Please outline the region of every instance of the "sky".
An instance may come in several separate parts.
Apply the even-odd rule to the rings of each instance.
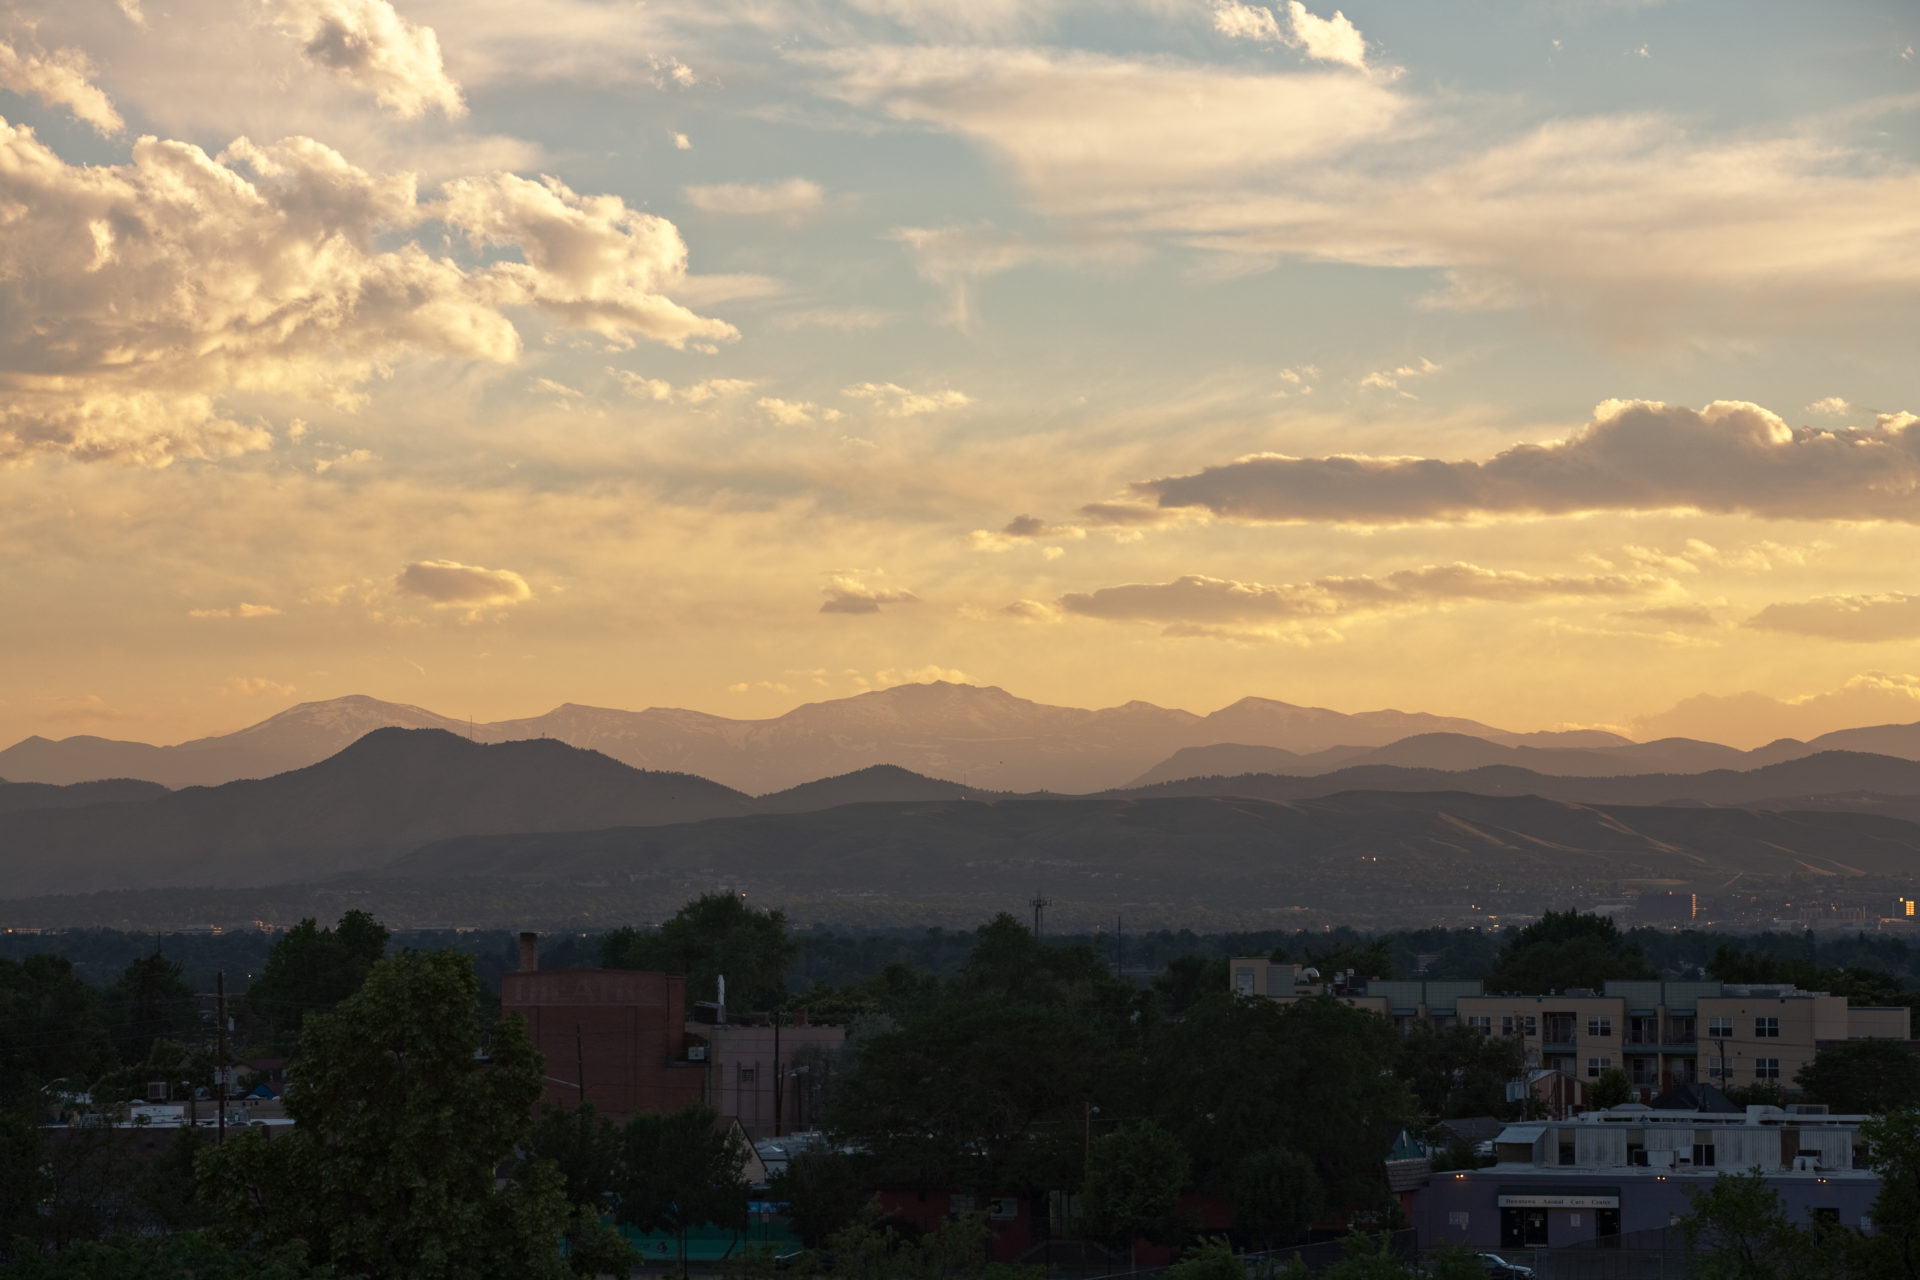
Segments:
[[[0,13],[0,739],[85,733],[165,743],[238,728],[297,702],[358,692],[481,720],[535,714],[564,702],[752,716],[914,680],[959,679],[1066,706],[1149,701],[1204,712],[1249,695],[1355,711],[1386,707],[1468,716],[1516,730],[1588,726],[1750,743],[1920,717],[1920,9],[1907,0],[1821,5],[1754,0],[1286,0],[1273,6],[1214,0],[19,0]]]

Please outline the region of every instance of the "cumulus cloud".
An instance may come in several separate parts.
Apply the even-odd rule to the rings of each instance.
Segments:
[[[200,619],[228,618],[245,619],[279,616],[282,612],[279,608],[269,605],[242,602],[236,605],[214,608],[190,609],[187,616]]]
[[[1329,521],[1373,524],[1606,511],[1696,510],[1773,518],[1856,519],[1920,522],[1920,434],[1898,415],[1884,416],[1877,426],[1858,430],[1794,429],[1766,409],[1744,402],[1716,401],[1700,411],[1649,401],[1609,401],[1597,407],[1592,422],[1571,437],[1548,445],[1518,445],[1484,461],[1340,456],[1307,459],[1259,454],[1188,475],[1141,482],[1133,488],[1165,508],[1199,508],[1230,519],[1279,522]]]
[[[872,401],[889,417],[910,417],[965,407],[972,399],[958,390],[951,389],[929,392],[916,392],[896,384],[867,382],[844,387],[841,394],[849,398]]]
[[[824,192],[817,183],[797,177],[782,182],[758,185],[739,183],[688,186],[685,191],[687,199],[694,207],[709,213],[776,217],[790,221],[798,221],[819,212],[824,204]]]
[[[1221,0],[1214,6],[1212,18],[1215,30],[1232,38],[1271,42],[1282,41],[1283,35],[1273,12],[1265,7],[1246,5],[1233,0]]]
[[[1772,603],[1743,624],[1751,628],[1844,641],[1877,642],[1920,638],[1920,595],[1893,592],[1880,594],[1824,596],[1805,601]]]
[[[18,95],[35,97],[51,106],[63,107],[103,136],[110,137],[121,132],[125,124],[106,94],[93,83],[93,67],[84,53],[76,49],[61,49],[50,52],[35,50],[22,51],[13,44],[0,39],[0,86]]]
[[[822,407],[812,402],[804,401],[790,401],[775,397],[763,397],[756,402],[756,407],[780,425],[793,426],[818,421],[827,422],[836,421],[843,416],[839,410]]]
[[[306,58],[352,81],[401,118],[414,119],[436,109],[451,119],[467,113],[459,86],[445,72],[435,30],[405,21],[388,0],[279,0],[280,24],[300,41]]]
[[[692,145],[688,137],[684,132],[672,132],[671,136],[675,149],[684,151],[692,149]]]
[[[619,346],[632,346],[634,333],[681,348],[691,339],[732,339],[739,335],[730,323],[699,317],[664,294],[685,280],[687,248],[672,222],[630,209],[617,195],[581,196],[553,176],[535,181],[503,173],[448,182],[438,213],[451,226],[465,234],[473,248],[517,247],[526,262],[495,261],[484,276],[493,297],[503,303],[535,306],[577,327],[597,332]]]
[[[466,608],[506,606],[532,599],[532,590],[523,577],[514,571],[470,566],[451,560],[431,560],[408,563],[394,579],[394,587],[401,594],[421,597],[437,608]]]
[[[228,678],[222,689],[223,693],[248,697],[269,694],[284,697],[295,693],[295,686],[260,676],[234,676]]]
[[[1853,406],[1844,398],[1837,396],[1829,396],[1816,401],[1807,406],[1807,412],[1830,416],[1843,416],[1851,412]]]
[[[522,348],[507,308],[525,306],[628,346],[639,336],[678,347],[691,339],[735,336],[731,326],[695,315],[663,295],[685,276],[685,246],[670,222],[629,210],[617,197],[581,197],[557,181],[532,182],[507,174],[451,182],[445,201],[422,202],[412,176],[369,174],[319,142],[295,137],[266,147],[241,138],[217,157],[186,143],[140,138],[124,165],[68,166],[28,129],[0,121],[0,207],[14,210],[0,243],[0,465],[50,455],[164,465],[178,458],[220,458],[271,446],[266,425],[227,415],[219,401],[236,389],[301,398],[352,411],[364,403],[363,385],[408,353],[508,364]],[[467,266],[413,242],[391,243],[433,217],[480,248],[502,248],[519,256]]]
[[[1331,19],[1323,19],[1309,11],[1301,0],[1288,0],[1289,33],[1285,43],[1301,50],[1311,59],[1342,64],[1365,71],[1366,42],[1353,23],[1337,9]]]
[[[820,608],[821,613],[866,615],[878,613],[883,605],[918,602],[918,597],[909,591],[871,586],[859,578],[845,574],[835,574],[823,590],[827,598]]]
[[[1299,584],[1267,585],[1190,574],[1168,583],[1130,584],[1061,596],[1057,606],[1067,613],[1106,620],[1152,622],[1182,626],[1233,624],[1275,624],[1363,613],[1438,606],[1456,602],[1522,603],[1569,597],[1618,597],[1642,595],[1669,587],[1669,580],[1649,576],[1605,575],[1577,576],[1541,576],[1456,563],[1398,571],[1384,576],[1334,576]]]

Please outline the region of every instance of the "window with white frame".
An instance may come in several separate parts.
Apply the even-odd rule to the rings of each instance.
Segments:
[[[1483,1036],[1491,1034],[1491,1020],[1489,1016],[1471,1015],[1465,1020],[1469,1029]]]
[[[1537,1026],[1537,1017],[1534,1015],[1525,1015],[1523,1020],[1525,1036],[1532,1037],[1538,1035]]]
[[[1589,1078],[1596,1078],[1613,1066],[1611,1057],[1588,1057],[1587,1062],[1587,1074]]]
[[[1708,1018],[1707,1034],[1711,1038],[1730,1038],[1733,1033],[1732,1017],[1717,1016]]]
[[[1778,1038],[1780,1034],[1778,1017],[1756,1017],[1754,1035],[1758,1038]]]
[[[1756,1079],[1780,1079],[1780,1060],[1776,1058],[1756,1058],[1754,1066],[1754,1074]]]
[[[1518,1033],[1515,1015],[1502,1015],[1501,1034],[1505,1036],[1512,1036]]]
[[[1610,1037],[1612,1033],[1612,1020],[1610,1016],[1590,1016],[1587,1021],[1587,1036],[1592,1037]]]

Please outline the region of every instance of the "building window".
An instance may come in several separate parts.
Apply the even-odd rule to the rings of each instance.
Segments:
[[[1711,1167],[1715,1165],[1715,1145],[1710,1143],[1705,1144],[1695,1143],[1692,1148],[1692,1163],[1696,1166]]]
[[[1780,1033],[1779,1028],[1779,1019],[1775,1017],[1756,1017],[1754,1035],[1758,1038],[1778,1038]]]
[[[1534,1015],[1527,1015],[1523,1017],[1524,1036],[1532,1037],[1537,1035],[1537,1017]]]
[[[1780,1075],[1780,1060],[1776,1058],[1756,1058],[1754,1068],[1755,1079],[1778,1079]]]
[[[1558,1148],[1559,1162],[1560,1166],[1573,1166],[1576,1162],[1576,1148],[1574,1143],[1559,1143]]]
[[[756,1068],[741,1066],[738,1070],[738,1082],[742,1085],[753,1085],[756,1081]]]
[[[1587,1036],[1592,1037],[1610,1037],[1612,1033],[1612,1021],[1610,1016],[1594,1016],[1587,1019]]]
[[[1237,994],[1244,996],[1251,996],[1255,994],[1255,980],[1253,971],[1249,969],[1238,969],[1235,974],[1235,990]]]
[[[1501,1035],[1506,1036],[1512,1036],[1516,1034],[1516,1018],[1512,1015],[1503,1015],[1501,1026]]]
[[[1596,1078],[1612,1067],[1612,1061],[1610,1057],[1588,1057],[1587,1062],[1587,1074],[1589,1078]]]
[[[1487,1016],[1469,1016],[1466,1021],[1469,1029],[1483,1036],[1491,1034],[1491,1019]]]
[[[1731,1017],[1716,1016],[1708,1019],[1707,1035],[1711,1038],[1730,1038],[1733,1033]]]

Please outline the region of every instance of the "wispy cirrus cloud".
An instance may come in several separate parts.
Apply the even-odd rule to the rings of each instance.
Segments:
[[[1871,594],[1822,596],[1804,601],[1771,603],[1745,622],[1745,627],[1841,641],[1869,643],[1920,639],[1920,595],[1898,592]]]
[[[1468,602],[1526,603],[1561,598],[1617,598],[1651,594],[1672,588],[1672,580],[1648,575],[1542,575],[1487,569],[1466,562],[1395,571],[1384,575],[1333,576],[1295,584],[1270,585],[1190,574],[1169,582],[1127,584],[1061,596],[1056,607],[1064,613],[1110,621],[1152,622],[1174,627],[1271,626],[1309,621],[1322,622],[1350,615],[1435,607]]]

